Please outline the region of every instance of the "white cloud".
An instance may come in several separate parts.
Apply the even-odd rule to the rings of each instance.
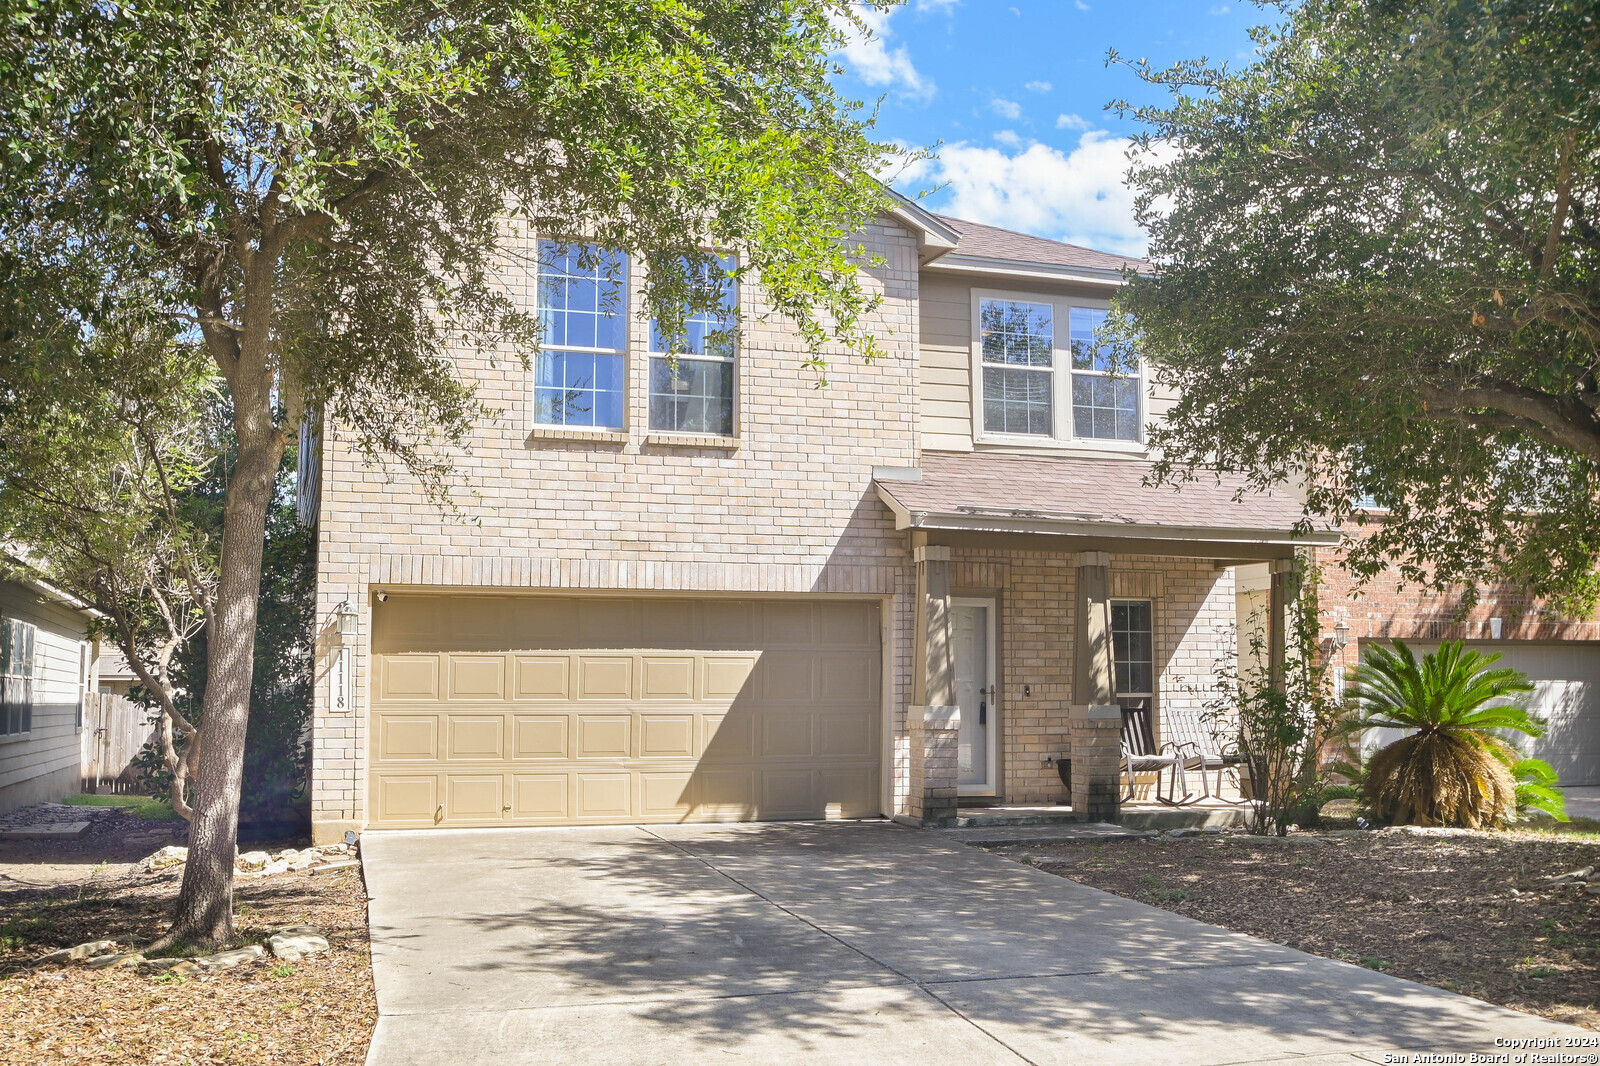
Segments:
[[[1041,93],[1047,93],[1051,92],[1053,87],[1051,82],[1044,80],[1033,80],[1025,83],[1024,88],[1030,92]]]
[[[1214,6],[1209,9],[1208,14],[1215,16],[1224,16],[1230,13],[1231,7],[1226,4]]]
[[[868,85],[894,87],[902,96],[923,99],[933,97],[935,90],[934,82],[917,71],[905,46],[891,48],[888,41],[894,36],[889,24],[895,9],[882,10],[869,7],[858,7],[856,13],[868,29],[865,34],[844,20],[835,18],[834,25],[845,37],[845,45],[835,54],[841,56],[847,69]]]
[[[1023,139],[1013,130],[1006,129],[995,132],[992,136],[995,141],[1006,146],[1015,148],[1023,146]]]
[[[1090,5],[1082,0],[1074,0],[1076,8],[1080,11],[1086,12],[1091,10]]]
[[[959,142],[945,146],[922,176],[947,186],[939,211],[957,217],[1122,254],[1143,254],[1148,237],[1133,221],[1133,193],[1124,186],[1129,142],[1102,130],[1085,131],[1070,153],[1035,141],[1016,151]]]
[[[919,12],[932,12],[948,14],[959,4],[960,0],[916,0],[915,9]]]
[[[1016,120],[1022,116],[1022,106],[1017,102],[997,97],[990,100],[990,107],[997,114],[1007,119]]]
[[[1089,121],[1074,113],[1063,113],[1058,115],[1054,125],[1058,129],[1068,129],[1080,131],[1089,131],[1092,127]]]
[[[1016,17],[1021,18],[1021,12],[1018,7],[1012,6],[1013,7],[1008,7],[1008,11]]]

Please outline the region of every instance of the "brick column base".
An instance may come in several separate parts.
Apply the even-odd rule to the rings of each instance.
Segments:
[[[913,713],[921,712],[922,727],[912,732],[911,811],[914,818],[926,827],[951,827],[956,823],[959,725],[959,707],[913,707]]]
[[[1117,705],[1072,705],[1069,716],[1072,744],[1072,806],[1079,817],[1087,821],[1117,821],[1120,817],[1121,784],[1120,777],[1122,711]]]

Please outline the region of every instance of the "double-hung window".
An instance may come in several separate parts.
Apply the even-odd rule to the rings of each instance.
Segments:
[[[704,280],[721,287],[723,297],[716,311],[698,311],[686,319],[684,335],[675,340],[663,334],[659,322],[651,323],[649,395],[649,427],[654,432],[725,436],[734,435],[734,401],[738,339],[738,306],[736,265],[732,257],[723,257]]]
[[[1070,312],[1070,330],[1074,435],[1080,438],[1131,441],[1140,440],[1139,394],[1138,379],[1125,368],[1114,374],[1110,346],[1099,343],[1096,333],[1104,325],[1108,312],[1101,309],[1073,307]]]
[[[16,619],[4,618],[0,620],[0,736],[25,734],[31,731],[34,700],[35,647],[37,628],[33,625]]]
[[[1054,436],[1054,316],[1051,304],[999,299],[981,299],[979,308],[980,322],[984,430],[988,433],[1045,436]]]
[[[1142,441],[1142,377],[1138,359],[1115,358],[1113,345],[1102,342],[1100,332],[1109,315],[1106,309],[1084,306],[1068,297],[979,291],[972,294],[977,327],[973,363],[975,437],[982,443],[1034,446],[1059,444],[1123,450]]]
[[[586,243],[539,240],[537,307],[543,333],[535,370],[535,422],[548,425],[618,429],[624,428],[627,322],[623,254]]]
[[[1153,639],[1153,609],[1151,600],[1112,600],[1111,605],[1112,623],[1111,627],[1116,696],[1117,702],[1126,709],[1150,709],[1154,698],[1155,674]]]

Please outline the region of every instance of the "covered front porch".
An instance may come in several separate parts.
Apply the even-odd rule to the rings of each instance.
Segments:
[[[1143,485],[1144,464],[1125,460],[928,453],[920,469],[878,472],[878,492],[909,539],[916,567],[910,698],[896,739],[909,771],[901,817],[926,825],[951,825],[974,808],[1042,809],[1094,821],[1117,820],[1130,786],[1136,800],[1151,800],[1149,773],[1124,775],[1125,733],[1158,751],[1173,743],[1210,744],[1205,701],[1219,667],[1275,673],[1283,662],[1285,607],[1298,589],[1297,548],[1330,540],[1331,534],[1296,535],[1301,505],[1288,495],[1259,494],[1234,500],[1236,485],[1191,484],[1180,491]],[[1169,796],[1174,782],[1163,782],[1162,796],[1188,801],[1202,796],[1197,769],[1186,769],[1192,797]],[[1072,762],[1070,792],[1060,771],[1063,759]],[[1207,774],[1209,791],[1218,791],[1214,769]],[[1237,801],[1237,791],[1224,788],[1224,801]],[[1259,628],[1258,649],[1247,635]]]

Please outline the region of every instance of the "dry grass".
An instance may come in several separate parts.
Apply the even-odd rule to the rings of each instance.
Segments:
[[[1231,833],[1221,837],[1031,846],[1014,845],[990,849],[1087,885],[1319,955],[1340,959],[1513,1008],[1600,1030],[1600,896],[1586,895],[1583,886],[1544,886],[1542,878],[1600,862],[1600,842],[1592,835],[1506,831],[1431,838],[1380,834],[1294,834],[1286,842]]]
[[[92,971],[81,967],[25,969],[26,963],[54,948],[121,935],[146,943],[160,934],[180,879],[176,870],[150,875],[135,873],[125,860],[155,849],[150,844],[122,845],[128,834],[148,833],[152,823],[119,812],[112,832],[98,823],[91,832],[98,840],[0,850],[0,1063],[309,1064],[356,1066],[363,1062],[376,1015],[367,939],[365,891],[357,869],[318,875],[288,874],[237,883],[236,907],[241,935],[260,940],[267,926],[306,923],[326,931],[332,950],[291,964],[267,957],[233,970],[190,978],[140,976],[130,971]]]

